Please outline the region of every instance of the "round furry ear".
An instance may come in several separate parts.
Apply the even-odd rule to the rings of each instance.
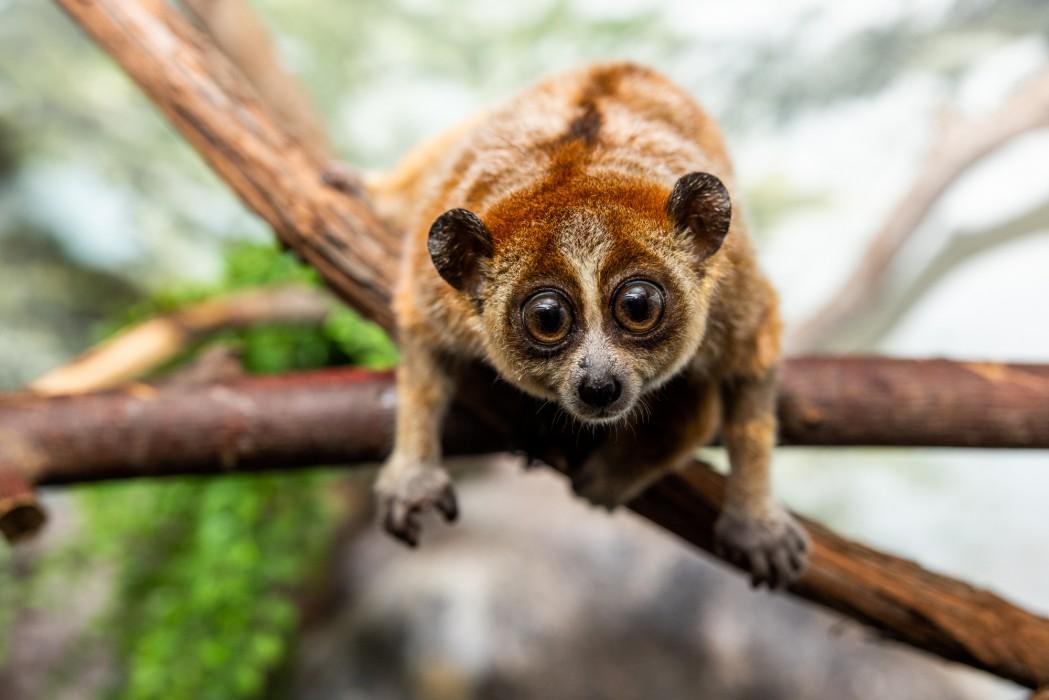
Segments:
[[[696,172],[682,176],[676,183],[667,202],[667,212],[677,227],[688,235],[695,246],[698,261],[703,261],[718,251],[728,233],[731,219],[731,203],[728,191],[720,179],[708,173]]]
[[[481,263],[492,255],[493,249],[490,234],[481,220],[473,213],[465,209],[458,208],[444,212],[431,226],[428,237],[428,250],[435,267],[442,278],[455,288],[475,296],[479,293],[481,281]]]

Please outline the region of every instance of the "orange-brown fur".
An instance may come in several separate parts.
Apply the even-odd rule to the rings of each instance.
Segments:
[[[376,488],[390,507],[452,510],[450,483],[439,466],[439,422],[452,387],[440,357],[484,360],[515,386],[538,397],[564,403],[585,355],[538,356],[523,342],[518,310],[530,291],[545,285],[561,289],[575,302],[578,328],[624,373],[626,389],[637,392],[637,403],[621,421],[631,428],[614,432],[577,474],[576,487],[594,501],[610,507],[629,499],[712,437],[720,423],[732,464],[725,514],[718,528],[731,556],[752,570],[756,580],[780,585],[797,574],[804,548],[803,535],[770,498],[768,468],[775,431],[773,405],[780,325],[775,294],[757,266],[738,207],[733,205],[729,233],[717,253],[697,264],[669,216],[666,202],[678,177],[697,170],[717,176],[738,203],[732,169],[717,125],[681,90],[652,70],[627,63],[595,66],[553,77],[422,147],[393,174],[370,184],[373,198],[383,215],[409,233],[395,306],[405,360],[398,377],[401,398],[395,451]],[[484,268],[484,284],[478,300],[453,287],[438,274],[427,248],[428,231],[437,217],[455,207],[476,213],[490,234],[493,253]],[[666,290],[667,308],[658,334],[644,342],[621,332],[608,317],[606,300],[624,279],[649,278]],[[396,492],[421,472],[434,492],[413,504],[400,503]]]

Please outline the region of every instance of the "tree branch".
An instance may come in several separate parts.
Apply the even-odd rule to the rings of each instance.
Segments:
[[[0,396],[0,462],[15,467],[24,483],[46,485],[154,475],[193,474],[380,460],[389,448],[395,396],[392,374],[350,369],[329,369],[304,373],[259,377],[237,377],[210,384],[174,383],[158,387],[138,383],[116,391],[72,396],[46,397],[27,393]],[[972,447],[1049,448],[1049,365],[1019,365],[877,358],[804,358],[787,361],[778,413],[785,445],[896,445]],[[449,422],[448,446],[453,454],[498,452],[510,447],[531,450],[537,437],[515,428],[479,431],[471,413],[459,410]],[[530,403],[507,407],[506,427],[525,420]],[[543,434],[542,440],[578,440],[580,436]]]
[[[305,93],[290,73],[286,70],[277,56],[272,39],[264,24],[245,0],[182,0],[185,6],[207,32],[214,42],[240,70],[257,91],[259,96],[270,110],[273,116],[319,163],[330,156],[330,148],[325,130]]]
[[[55,0],[58,4],[110,53],[247,206],[270,224],[282,242],[320,272],[328,284],[346,301],[389,331],[393,328],[389,299],[396,272],[401,236],[387,228],[371,210],[366,201],[324,181],[327,166],[275,123],[266,107],[229,58],[163,0],[124,2],[117,0]]]
[[[1035,235],[1045,235],[1049,230],[1049,200],[1011,220],[995,224],[980,230],[964,230],[956,232],[915,277],[903,285],[870,298],[863,314],[864,324],[849,335],[857,345],[870,346],[886,336],[906,314],[943,280],[961,266],[986,252]]]
[[[342,369],[273,377],[246,377],[208,386],[174,386],[156,390],[138,385],[128,390],[69,397],[14,396],[0,400],[0,433],[19,436],[17,445],[0,441],[0,464],[16,465],[23,484],[69,484],[105,479],[182,474],[229,474],[265,469],[288,469],[326,463],[376,462],[384,457],[391,441],[395,402],[392,375]],[[925,570],[911,562],[861,546],[806,520],[814,542],[811,567],[791,592],[867,623],[892,638],[1031,686],[1049,681],[1049,622],[986,592]],[[788,364],[787,384],[792,392],[805,391],[805,402],[784,401],[780,408],[789,412],[817,405],[828,412],[811,437],[822,443],[839,431],[856,437],[852,412],[862,407],[864,394],[854,391],[865,382],[888,386],[891,396],[909,375],[909,386],[933,385],[944,404],[969,415],[982,411],[1008,424],[1012,412],[997,405],[1011,392],[974,394],[963,378],[972,374],[978,383],[1002,387],[1024,385],[1043,426],[1049,425],[1049,368],[904,361],[811,359]],[[634,510],[708,552],[712,549],[712,528],[722,503],[723,477],[703,466],[666,478],[630,505]],[[448,455],[497,451],[516,439],[507,432],[481,430],[468,414],[457,410],[448,420],[445,444]],[[930,407],[904,399],[900,404],[901,420],[921,424]],[[928,436],[938,445],[945,437],[937,427]],[[785,416],[784,424],[805,427],[808,423]],[[880,428],[874,428],[868,442],[880,441]],[[794,442],[807,442],[805,432],[794,432]],[[843,378],[839,386],[826,380],[836,375]]]
[[[23,475],[11,465],[0,462],[0,531],[9,543],[15,543],[36,533],[46,523],[46,515],[30,485]]]
[[[826,343],[854,323],[864,323],[867,311],[883,292],[886,275],[900,252],[915,233],[929,212],[951,185],[970,168],[988,155],[1020,136],[1049,125],[1049,68],[1045,68],[1034,77],[1026,81],[994,111],[977,119],[956,119],[938,131],[939,137],[910,188],[892,210],[861,258],[855,270],[837,290],[828,296],[829,301],[789,336],[788,345],[793,351],[802,352],[825,348]]]
[[[401,236],[385,227],[358,196],[324,184],[323,164],[275,124],[229,60],[179,17],[163,0],[55,0],[116,59],[245,202],[273,226],[281,240],[316,268],[343,298],[388,329],[392,328],[389,301]],[[954,580],[930,574],[911,563],[858,546],[812,525],[815,544],[812,566],[792,592],[853,616],[918,647],[982,668],[1033,688],[1049,682],[1049,622]],[[587,438],[557,431],[548,412],[497,385],[483,367],[467,367],[460,401],[469,408],[467,439],[529,450],[549,463],[568,469],[588,450]],[[324,440],[336,435],[346,444],[347,426],[326,424],[295,439],[313,440],[300,453],[275,436],[294,438],[279,422],[267,422],[256,440],[219,440],[215,434],[242,438],[242,425],[253,423],[257,404],[242,402],[230,383],[212,389],[211,403],[226,417],[217,431],[199,422],[201,403],[184,416],[195,439],[167,440],[168,463],[194,464],[193,454],[224,458],[226,467],[262,465],[247,458],[252,445],[264,445],[285,465],[309,456],[311,462],[325,461]],[[719,504],[720,476],[701,471],[667,478],[634,503],[635,510],[707,550]],[[144,426],[122,434],[121,453],[140,455]],[[52,421],[48,429],[67,455],[82,449],[64,440],[66,424]],[[31,421],[34,414],[23,404],[10,411],[13,420]],[[365,438],[375,441],[379,428],[367,421]],[[282,407],[285,418],[295,403],[285,396]],[[102,400],[91,396],[50,401]],[[816,412],[809,417],[818,423],[829,418]],[[135,420],[140,413],[120,414],[122,420]],[[161,402],[135,404],[138,410]],[[21,467],[23,475],[41,473]]]
[[[967,447],[974,448],[1049,448],[1049,365],[1014,364],[936,360],[908,360],[873,357],[810,358],[788,359],[782,374],[779,417],[782,442],[794,445]]]
[[[333,308],[333,302],[326,294],[305,286],[289,285],[241,292],[199,303],[174,313],[152,319],[130,328],[99,344],[69,363],[47,373],[30,383],[28,389],[40,395],[74,394],[111,388],[142,377],[175,357],[193,343],[220,331],[245,328],[264,323],[286,323],[317,324],[325,319]]]

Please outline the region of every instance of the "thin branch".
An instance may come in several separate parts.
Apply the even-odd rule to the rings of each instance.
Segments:
[[[917,276],[900,288],[886,289],[884,294],[870,299],[869,310],[863,312],[864,322],[863,327],[855,329],[854,342],[864,346],[870,346],[882,339],[899,323],[902,318],[924,298],[926,294],[957,269],[986,252],[1030,237],[1049,233],[1049,200],[1011,220],[976,231],[958,231],[921,270]]]
[[[887,273],[903,248],[914,235],[929,212],[942,196],[966,171],[985,157],[1018,137],[1049,125],[1049,67],[1025,82],[994,111],[979,118],[955,120],[939,131],[939,137],[911,186],[894,208],[875,235],[856,268],[839,288],[828,297],[829,301],[796,329],[788,339],[788,346],[795,351],[802,352],[824,347],[829,340],[853,322],[862,322],[871,303],[883,293]]]
[[[10,397],[0,402],[0,429],[21,436],[23,446],[35,459],[21,474],[35,484],[76,483],[100,479],[181,474],[231,474],[263,469],[290,469],[325,463],[376,462],[385,456],[391,440],[395,406],[392,376],[351,370],[328,370],[300,375],[244,378],[209,386],[171,387],[156,391],[141,389],[71,397]],[[810,568],[791,592],[867,623],[888,636],[947,658],[981,668],[1032,687],[1049,682],[1049,622],[989,593],[925,570],[913,563],[842,538],[815,523],[805,521],[814,543]],[[655,485],[632,504],[631,508],[709,553],[712,547],[712,527],[720,509],[724,479],[701,464]],[[445,443],[448,454],[480,453],[499,449],[514,439],[505,433],[480,430],[467,414],[454,411],[448,423]],[[810,360],[789,369],[792,384],[822,387],[830,367],[847,374],[857,366],[833,360]],[[1039,376],[1042,384],[1034,382],[1045,422],[1049,395],[1049,366],[1032,373],[1029,368],[999,367],[991,382]],[[928,372],[925,363],[900,362],[898,369],[908,368],[914,381]],[[942,387],[946,397],[977,405],[976,398],[963,389],[953,398],[950,385]],[[12,462],[12,456],[0,442],[0,462]],[[858,399],[842,392],[835,400],[857,404]],[[973,370],[965,366],[952,366],[958,377]],[[903,411],[918,411],[917,405],[904,404]]]
[[[304,286],[290,285],[241,292],[199,303],[177,312],[149,320],[126,330],[92,348],[71,362],[52,370],[30,383],[29,390],[42,395],[75,394],[115,387],[144,376],[176,357],[194,343],[220,331],[245,328],[265,323],[298,324],[317,324],[325,319],[333,308],[333,301],[324,293]]]
[[[275,118],[319,162],[330,157],[330,148],[324,127],[306,94],[295,79],[285,68],[277,55],[272,38],[264,24],[245,0],[182,0],[185,6],[207,32],[215,43],[241,71],[256,90]]]

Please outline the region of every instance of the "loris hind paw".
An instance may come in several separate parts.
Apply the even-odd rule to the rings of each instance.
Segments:
[[[727,509],[722,512],[715,526],[715,543],[718,554],[751,574],[751,582],[755,588],[765,585],[770,589],[785,588],[795,581],[805,570],[810,539],[800,524],[786,511],[777,507],[769,513],[757,515],[749,513],[741,509]]]
[[[450,523],[458,518],[458,506],[455,491],[449,476],[443,468],[429,464],[396,465],[392,464],[382,469],[374,489],[379,500],[380,516],[385,528],[390,534],[409,546],[416,547],[421,531],[420,515],[425,511],[431,509],[437,510]]]

